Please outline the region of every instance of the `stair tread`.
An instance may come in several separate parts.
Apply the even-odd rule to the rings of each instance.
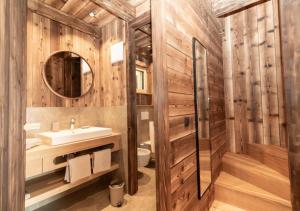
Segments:
[[[247,155],[241,154],[237,154],[228,152],[224,155],[223,160],[225,163],[227,159],[232,159],[236,162],[231,162],[232,165],[244,165],[245,168],[252,168],[256,171],[263,174],[266,174],[272,177],[277,177],[275,178],[286,182],[289,183],[289,178],[273,169],[258,161],[254,159]]]
[[[290,201],[286,200],[271,193],[258,187],[238,178],[224,172],[221,172],[221,173],[215,184],[216,185],[221,186],[225,188],[233,190],[250,195],[251,195],[275,202],[282,204],[288,207],[292,207]]]
[[[216,200],[215,199],[210,209],[210,211],[247,211],[244,209],[242,209],[238,207]]]

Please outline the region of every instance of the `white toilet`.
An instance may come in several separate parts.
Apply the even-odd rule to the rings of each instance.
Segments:
[[[144,167],[148,165],[151,158],[151,152],[154,153],[155,153],[154,140],[154,122],[152,121],[150,121],[149,124],[150,141],[145,142],[144,144],[149,145],[151,146],[151,150],[143,148],[139,148],[137,149],[138,159],[138,167]]]
[[[139,148],[137,149],[138,153],[138,167],[144,167],[148,165],[151,157],[151,151],[147,149]]]

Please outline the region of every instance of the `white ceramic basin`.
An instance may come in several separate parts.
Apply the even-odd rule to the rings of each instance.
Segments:
[[[88,139],[92,139],[104,136],[107,136],[112,134],[112,129],[110,128],[92,127],[88,127],[90,128],[80,128],[72,130],[64,130],[56,132],[48,132],[40,133],[41,138],[44,143],[52,145],[58,145],[65,144],[73,142],[80,141]]]

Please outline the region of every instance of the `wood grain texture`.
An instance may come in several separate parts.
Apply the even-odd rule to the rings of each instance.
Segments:
[[[26,26],[27,0],[2,0],[0,3],[0,44],[1,48],[0,53],[0,127],[0,210],[6,211],[15,210],[24,210],[25,176],[25,147],[23,126],[25,122],[26,92]]]
[[[128,191],[131,195],[135,194],[138,190],[138,180],[137,151],[138,143],[137,136],[137,110],[138,98],[136,84],[136,68],[137,64],[136,59],[137,58],[136,51],[138,44],[136,40],[136,31],[140,28],[146,25],[150,24],[151,20],[150,12],[145,15],[137,18],[128,23],[127,31],[128,53],[128,63],[126,75],[127,87],[126,86],[127,94],[127,109],[128,131],[128,158],[129,180],[129,184]]]
[[[116,16],[126,21],[132,21],[136,16],[135,7],[123,0],[90,0],[104,9],[110,12]]]
[[[126,80],[125,75],[126,61],[112,65],[110,62],[110,46],[115,43],[121,41],[125,41],[125,25],[123,21],[119,20],[115,20],[99,29],[101,32],[101,40],[91,35],[82,32],[78,30],[51,20],[35,13],[28,11],[27,31],[28,35],[27,40],[28,45],[27,64],[27,72],[28,76],[27,83],[27,106],[32,107],[71,107],[94,106],[116,106],[125,104],[126,96],[126,92],[125,88]],[[72,51],[82,56],[90,65],[95,75],[94,82],[94,86],[88,94],[78,100],[62,99],[51,93],[46,86],[42,78],[42,72],[47,59],[54,51]]]
[[[229,150],[233,152],[245,152],[247,143],[253,143],[282,146],[280,147],[287,147],[286,142],[286,135],[284,106],[283,79],[281,63],[281,51],[278,28],[278,8],[276,0],[268,1],[225,18],[225,32],[223,40],[224,71],[225,89],[225,93],[228,98],[226,101],[226,117],[228,142]]]
[[[160,78],[155,78],[165,85],[159,91],[164,93],[164,109],[160,111],[161,121],[167,122],[167,125],[163,124],[164,130],[158,129],[164,134],[159,141],[159,145],[164,144],[169,151],[164,151],[163,160],[160,161],[164,171],[169,171],[163,179],[165,183],[164,194],[160,193],[159,198],[165,206],[160,206],[161,210],[207,210],[213,197],[213,186],[207,191],[202,200],[198,200],[197,195],[197,180],[196,165],[194,165],[196,148],[194,139],[195,133],[194,123],[195,118],[193,78],[192,71],[192,38],[195,37],[204,45],[207,50],[208,85],[210,93],[210,128],[211,142],[213,142],[213,153],[212,157],[213,179],[217,178],[220,168],[221,162],[221,158],[225,150],[225,138],[223,137],[225,133],[225,113],[223,72],[222,55],[222,37],[220,36],[221,26],[217,19],[213,17],[210,1],[159,0],[161,1],[152,1],[152,12],[159,18],[159,25],[156,29],[159,33],[159,42],[157,39],[153,40],[153,45],[158,42],[162,45],[160,49],[154,49],[156,52],[154,59],[154,75],[159,74]],[[159,67],[155,65],[156,59],[163,63]],[[158,19],[152,19],[152,24],[157,24]],[[154,90],[154,101],[158,99]],[[188,121],[190,124],[183,124]],[[157,7],[153,7],[154,2]]]
[[[224,156],[222,160],[223,164],[223,171],[250,183],[267,191],[286,200],[290,201],[290,182],[288,177],[271,168],[256,160],[247,155],[231,153],[227,152]],[[263,162],[266,163],[267,161]]]
[[[46,17],[55,21],[57,21],[69,26],[86,33],[93,35],[93,36],[97,36],[97,32],[93,26],[71,15],[70,15],[63,11],[54,8],[38,0],[29,0],[28,3],[28,8],[33,12]]]
[[[268,1],[269,0],[213,0],[213,8],[214,12],[217,17],[222,17],[230,15],[233,13],[243,10],[255,5]]]
[[[263,163],[269,167],[279,172],[287,177],[289,177],[288,155],[287,150],[287,149],[276,146],[270,146],[259,144],[247,144],[247,149],[246,153],[253,158]]]
[[[155,140],[156,162],[156,182],[156,191],[157,205],[157,210],[163,211],[167,211],[171,210],[171,175],[169,163],[170,152],[169,133],[169,123],[168,88],[167,65],[166,51],[167,46],[166,41],[166,26],[165,22],[166,0],[152,0],[151,5],[152,40],[153,56],[153,98],[155,129]]]
[[[265,190],[243,180],[224,172],[222,172],[215,185],[216,187],[216,192],[215,199],[238,207],[242,209],[251,211],[262,210],[287,211],[291,211],[291,206],[290,201],[279,197]]]
[[[280,9],[282,28],[281,26],[282,44],[282,52],[284,71],[284,79],[285,91],[286,107],[288,130],[289,159],[290,175],[292,191],[292,198],[293,210],[300,210],[300,149],[299,145],[300,129],[300,118],[299,120],[300,108],[299,93],[300,91],[299,86],[300,82],[299,78],[300,72],[300,43],[299,39],[300,31],[300,18],[299,13],[300,5],[300,1],[284,1],[280,0]]]

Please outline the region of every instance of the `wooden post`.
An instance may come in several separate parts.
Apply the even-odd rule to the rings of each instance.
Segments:
[[[26,92],[26,40],[27,0],[0,0],[0,64],[0,210],[5,211],[17,211],[24,210],[24,205],[25,193],[24,189],[25,183],[25,156],[23,127],[25,120]]]
[[[300,137],[300,103],[299,99],[300,95],[300,42],[299,38],[300,34],[300,15],[299,17],[300,4],[300,0],[280,0],[281,16],[281,33],[283,65],[284,66],[285,92],[287,120],[288,130],[287,129],[288,137],[289,159],[291,188],[292,192],[292,203],[294,211],[300,210],[300,147],[299,143]]]
[[[153,52],[153,99],[154,109],[155,131],[155,140],[156,162],[156,181],[158,181],[156,186],[157,210],[162,211],[166,211],[171,210],[171,189],[169,157],[170,155],[169,132],[169,118],[168,85],[167,62],[165,51],[167,50],[166,41],[166,25],[165,20],[166,0],[152,0],[151,5],[152,34]]]
[[[128,191],[130,195],[135,194],[138,190],[138,181],[137,150],[138,144],[137,137],[137,126],[136,91],[136,39],[135,35],[137,30],[146,25],[151,23],[151,16],[150,12],[147,12],[128,23],[127,31],[128,53],[129,54],[127,70],[127,106],[128,126],[129,130],[128,131],[128,170],[129,184]]]

